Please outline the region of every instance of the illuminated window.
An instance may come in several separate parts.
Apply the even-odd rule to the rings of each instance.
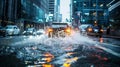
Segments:
[[[93,16],[96,16],[96,12],[93,12]]]
[[[94,7],[97,5],[94,3],[93,6]]]
[[[103,7],[103,4],[100,4],[100,7]]]
[[[77,1],[74,1],[74,3],[77,3]]]
[[[83,6],[86,7],[86,3],[83,3]]]

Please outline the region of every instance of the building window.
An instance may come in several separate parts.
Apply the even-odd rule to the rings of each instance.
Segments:
[[[96,7],[96,5],[97,4],[93,3],[93,7]]]
[[[100,4],[100,7],[103,7],[104,4]]]

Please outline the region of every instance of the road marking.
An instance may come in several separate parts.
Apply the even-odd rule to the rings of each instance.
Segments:
[[[95,46],[106,51],[107,52],[119,57],[120,57],[120,53],[115,52],[112,50],[101,46],[97,44]]]

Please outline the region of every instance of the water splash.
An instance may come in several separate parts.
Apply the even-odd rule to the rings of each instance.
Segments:
[[[20,47],[15,48],[17,49],[17,57],[22,59],[25,60],[29,60],[41,58],[43,56],[43,52],[49,52],[57,56],[61,54],[65,54],[66,52],[73,51],[78,48],[78,47],[82,45],[83,46],[82,50],[92,49],[88,46],[92,46],[97,42],[95,41],[94,41],[91,39],[85,36],[80,35],[80,33],[79,32],[75,32],[70,36],[69,36],[62,38],[64,37],[49,38],[45,35],[38,36],[34,36],[24,37],[24,40],[10,44],[13,46],[22,46]]]
[[[72,51],[78,47],[78,46],[83,45],[88,46],[92,46],[97,43],[95,42],[97,41],[94,41],[91,39],[85,36],[80,35],[80,33],[79,32],[75,32],[70,36],[69,36],[62,38],[64,37],[54,38],[49,38],[45,35],[37,36],[32,36],[28,37],[21,41],[10,44],[13,46],[19,46],[17,45],[22,46],[35,46],[39,47],[40,50],[40,48],[45,50],[46,50],[46,49],[50,51],[50,50],[57,53],[58,52],[63,52],[69,50],[67,51]],[[50,47],[51,48],[46,48],[46,47]],[[42,44],[42,48],[41,46]]]

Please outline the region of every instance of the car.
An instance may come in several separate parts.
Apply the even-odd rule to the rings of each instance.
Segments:
[[[103,29],[101,27],[97,26],[93,26],[92,28],[91,26],[91,30],[90,32],[88,27],[88,33],[86,34],[90,35],[101,36],[103,32]]]
[[[6,36],[6,31],[5,27],[0,26],[0,36],[6,37],[7,35]]]
[[[22,33],[25,35],[36,35],[36,29],[32,27],[33,28],[28,28]]]
[[[38,35],[45,34],[45,33],[44,29],[40,29],[36,31],[37,36]]]
[[[52,23],[52,25],[46,29],[46,33],[48,36],[49,37],[61,37],[70,36],[71,34],[72,29],[71,28],[68,24],[69,23]]]
[[[4,28],[6,29],[6,34],[9,35],[19,35],[20,34],[20,30],[17,25],[8,25]]]
[[[90,24],[83,24],[79,26],[80,33],[83,34],[87,34],[87,33],[92,31],[92,25]]]

